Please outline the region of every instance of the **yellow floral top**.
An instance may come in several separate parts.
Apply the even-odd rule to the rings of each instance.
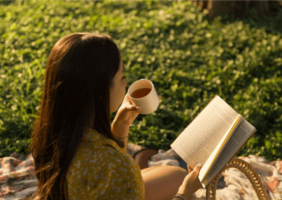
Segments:
[[[115,141],[107,138],[93,129],[86,128],[82,140],[69,168],[67,173],[68,195],[70,200],[88,200],[93,199],[110,200],[123,200],[130,199],[134,200],[145,199],[145,193],[144,184],[139,166],[134,160],[119,147]]]

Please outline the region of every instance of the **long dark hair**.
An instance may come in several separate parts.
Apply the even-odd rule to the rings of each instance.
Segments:
[[[38,181],[38,189],[35,193],[36,199],[52,200],[57,199],[63,200],[68,199],[67,189],[66,174],[83,135],[83,131],[86,126],[91,127],[107,137],[114,140],[122,147],[124,144],[115,139],[111,132],[110,119],[109,91],[113,78],[119,69],[120,57],[119,51],[116,45],[109,36],[99,34],[85,33],[75,33],[62,38],[53,47],[48,59],[45,76],[44,88],[38,117],[34,124],[32,135],[32,140],[29,148],[34,158],[35,164],[36,174]]]

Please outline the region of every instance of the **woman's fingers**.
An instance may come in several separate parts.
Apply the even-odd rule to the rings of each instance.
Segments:
[[[194,168],[194,169],[189,165],[187,164],[188,171],[189,173],[194,170],[194,172],[195,170],[198,174],[201,168],[201,164],[199,162]]]
[[[136,105],[137,106],[133,105],[133,104],[130,98],[128,92],[125,96],[122,104],[124,105],[120,107],[123,107],[127,110],[135,110],[139,111],[140,110],[140,106]],[[159,94],[158,96],[159,100],[161,100],[161,96]]]
[[[138,110],[136,111],[140,110],[140,106],[133,105],[133,104],[129,96],[129,94],[126,94],[124,100],[124,105],[126,106],[124,106],[126,110],[136,110],[134,111]]]
[[[189,174],[192,170],[193,172],[193,167],[192,169],[190,165],[187,165],[188,170]]]
[[[127,102],[131,103],[131,101],[128,93],[125,95],[124,102]]]
[[[127,105],[125,108],[127,109],[125,110],[131,110],[136,111],[140,110],[140,106],[131,105]]]
[[[201,168],[202,167],[200,163],[199,163],[195,166],[194,170],[199,174],[199,172]]]

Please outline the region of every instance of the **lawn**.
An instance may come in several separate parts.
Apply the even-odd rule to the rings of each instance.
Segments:
[[[148,1],[98,1],[94,2],[80,1],[18,1],[12,2],[0,1],[0,140],[0,156],[6,156],[13,152],[25,153],[30,140],[31,128],[39,106],[46,63],[50,50],[59,38],[74,32],[97,32],[110,34],[118,45],[124,60],[128,85],[141,78],[146,78],[152,80],[158,93],[162,98],[161,103],[157,111],[148,115],[140,115],[131,127],[130,136],[131,142],[147,146],[168,149],[175,138],[196,116],[215,95],[219,95],[230,105],[256,127],[258,131],[237,155],[245,155],[254,154],[273,160],[282,158],[282,48],[282,8],[277,13],[261,17],[256,16],[252,10],[242,19],[224,18],[220,17],[210,20],[194,5],[187,1]]]

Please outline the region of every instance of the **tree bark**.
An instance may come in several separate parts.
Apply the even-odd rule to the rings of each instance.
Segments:
[[[258,16],[269,13],[270,9],[269,7],[269,3],[271,3],[275,6],[279,7],[279,3],[277,0],[276,2],[270,1],[272,2],[266,1],[254,1],[250,0],[240,1],[223,1],[205,0],[207,1],[201,0],[192,0],[193,4],[194,3],[200,7],[203,12],[204,8],[208,10],[208,17],[211,19],[215,17],[224,15],[233,16],[236,18],[241,18],[245,12],[251,8],[254,8],[255,11],[257,16]]]

